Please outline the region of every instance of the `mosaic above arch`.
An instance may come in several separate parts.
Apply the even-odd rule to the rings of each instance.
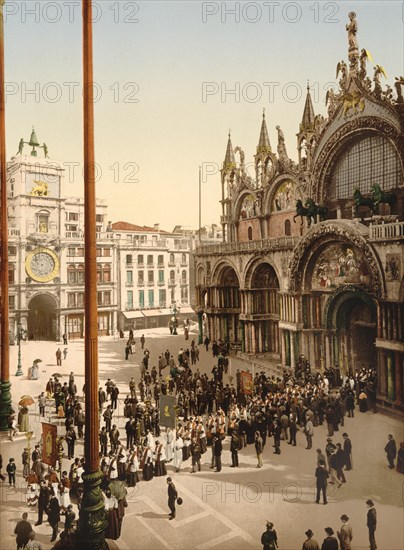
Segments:
[[[335,243],[321,253],[314,267],[312,275],[311,286],[313,290],[326,289],[333,289],[342,285],[351,284],[363,284],[368,285],[370,280],[370,276],[364,256],[359,250],[354,249],[350,244],[342,243]]]
[[[296,202],[300,197],[301,199],[299,192],[298,194],[296,183],[289,179],[283,181],[277,188],[274,194],[272,199],[271,210],[273,212],[278,212],[288,210],[295,208]]]

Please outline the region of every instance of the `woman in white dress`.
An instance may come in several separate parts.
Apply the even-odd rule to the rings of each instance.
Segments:
[[[176,469],[177,472],[179,472],[181,468],[182,464],[183,457],[183,453],[182,449],[184,444],[182,438],[178,435],[175,441],[174,446],[174,453],[173,464]]]

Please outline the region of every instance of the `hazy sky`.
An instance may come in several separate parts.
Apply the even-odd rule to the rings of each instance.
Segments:
[[[241,146],[246,154],[246,162],[252,162],[258,140],[263,108],[265,108],[272,148],[276,151],[276,124],[284,130],[289,156],[296,159],[296,135],[301,117],[309,78],[316,113],[326,114],[324,102],[326,86],[335,83],[336,62],[347,57],[347,34],[345,28],[350,10],[357,13],[359,46],[369,50],[375,63],[383,65],[391,86],[395,76],[404,75],[403,50],[404,7],[401,1],[317,2],[313,0],[296,2],[273,1],[249,2],[151,1],[143,2],[94,0],[94,71],[98,100],[95,105],[96,160],[100,168],[96,194],[109,203],[109,219],[148,225],[159,222],[162,228],[170,230],[177,224],[198,227],[198,166],[203,165],[202,223],[219,222],[221,188],[219,170],[224,157],[229,127],[234,147]],[[83,195],[82,122],[81,2],[77,0],[46,1],[5,1],[7,158],[15,154],[21,137],[28,140],[34,124],[39,141],[47,143],[50,158],[64,164],[67,169],[64,187],[66,196]]]

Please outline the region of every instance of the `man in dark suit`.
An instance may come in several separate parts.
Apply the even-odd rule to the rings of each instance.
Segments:
[[[320,460],[319,465],[316,469],[315,473],[316,481],[317,494],[316,495],[316,503],[319,503],[320,499],[320,495],[322,491],[323,497],[323,505],[327,504],[327,496],[326,492],[327,486],[327,480],[329,476],[324,460]]]
[[[44,481],[41,481],[38,500],[38,520],[36,524],[35,525],[37,526],[42,524],[43,518],[43,513],[47,507],[49,498],[49,489],[46,485]]]
[[[377,520],[377,516],[373,501],[369,498],[366,502],[368,507],[367,516],[367,525],[369,532],[369,536],[370,550],[376,550],[377,547],[375,539],[375,535]]]
[[[222,468],[221,456],[222,452],[222,444],[221,440],[219,436],[215,436],[213,443],[214,447],[214,452],[216,468],[216,472],[220,472]]]
[[[168,491],[168,506],[170,510],[169,519],[171,520],[175,518],[176,516],[176,506],[175,508],[176,501],[178,497],[178,494],[174,484],[172,481],[171,477],[167,477]]]
[[[324,540],[321,547],[321,550],[338,550],[339,546],[338,540],[333,536],[334,534],[334,530],[330,527],[328,527],[324,529],[327,535],[327,536]]]
[[[28,513],[24,512],[22,516],[22,520],[19,521],[16,525],[14,532],[17,536],[16,541],[17,546],[17,550],[20,548],[25,548],[25,547],[29,540],[29,536],[32,531],[32,525],[27,521],[28,517]]]
[[[343,448],[345,460],[346,470],[348,471],[352,469],[352,445],[347,433],[343,433],[343,440],[344,438]]]
[[[385,450],[389,464],[388,468],[392,469],[395,467],[394,462],[395,457],[396,459],[397,451],[396,444],[394,438],[392,434],[388,434],[388,442],[385,447]]]

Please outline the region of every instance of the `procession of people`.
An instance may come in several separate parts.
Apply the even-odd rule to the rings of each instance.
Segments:
[[[313,374],[302,355],[293,372],[289,370],[277,375],[260,371],[251,376],[249,371],[232,373],[230,369],[229,344],[204,338],[204,347],[211,356],[212,369],[209,375],[199,367],[200,351],[194,338],[186,349],[167,350],[154,358],[146,345],[146,338],[142,335],[136,359],[140,362],[139,377],[131,376],[126,392],[112,378],[100,383],[98,394],[100,427],[100,468],[103,474],[102,486],[108,526],[106,536],[111,539],[119,538],[125,511],[126,491],[140,483],[152,483],[155,478],[212,470],[216,474],[227,468],[240,468],[239,456],[252,450],[257,459],[253,467],[262,468],[269,459],[267,449],[272,447],[280,465],[285,444],[293,448],[302,447],[315,454],[312,473],[316,482],[316,503],[328,504],[327,489],[329,484],[339,487],[349,482],[349,473],[353,468],[354,443],[350,439],[348,422],[355,422],[355,415],[362,393],[369,395],[367,409],[376,412],[371,393],[377,382],[375,370],[363,368],[339,378],[334,369]],[[72,371],[64,383],[58,373],[51,377],[38,397],[40,416],[54,416],[64,427],[65,460],[71,461],[70,466],[60,471],[42,464],[42,447],[37,443],[28,460],[28,449],[24,449],[22,460],[23,475],[27,483],[26,503],[30,510],[38,509],[37,525],[41,525],[46,513],[51,527],[51,541],[57,540],[59,522],[65,517],[64,541],[74,534],[83,490],[82,474],[85,470],[85,460],[78,451],[85,435],[85,405],[77,387],[75,375]],[[393,436],[389,434],[386,449],[388,465],[403,474],[403,442],[398,453]],[[161,417],[160,402],[167,396],[176,398],[174,425],[168,428]],[[169,490],[169,519],[176,517],[172,477],[167,479]],[[20,431],[26,428],[27,410],[22,407],[19,414]],[[323,424],[329,437],[319,442],[316,432]],[[272,539],[270,548],[277,544],[270,528],[263,540]],[[223,460],[223,447],[229,445],[231,460]],[[7,466],[10,484],[14,484],[12,474]],[[246,384],[244,378],[246,372],[251,385]],[[129,339],[134,346],[133,333]],[[314,452],[313,439],[318,447]]]

